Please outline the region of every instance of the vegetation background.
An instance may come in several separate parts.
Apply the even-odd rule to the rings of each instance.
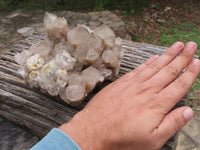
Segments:
[[[146,0],[0,0],[0,5],[2,10],[3,9],[10,10],[18,8],[29,9],[37,9],[56,10],[61,10],[61,9],[77,11],[88,11],[99,10],[108,9],[112,10],[113,9],[117,9],[130,11],[133,9],[138,11],[143,9],[141,8],[148,5],[148,1]]]

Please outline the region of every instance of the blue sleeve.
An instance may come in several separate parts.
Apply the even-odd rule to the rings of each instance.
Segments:
[[[79,146],[65,133],[60,130],[56,128],[53,128],[44,138],[30,149],[31,150],[81,150]]]

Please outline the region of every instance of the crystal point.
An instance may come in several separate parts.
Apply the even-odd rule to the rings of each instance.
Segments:
[[[99,71],[95,68],[91,66],[90,67],[86,69],[81,72],[81,76],[84,82],[85,82],[86,88],[87,91],[91,91],[99,81],[100,75],[99,76]]]
[[[118,62],[118,59],[114,52],[111,50],[108,49],[104,51],[102,55],[102,57],[105,63],[107,63],[110,67],[114,67],[117,66]]]
[[[80,44],[76,49],[75,53],[75,57],[77,58],[79,62],[85,65],[87,64],[86,57],[88,52],[90,48],[88,44],[84,43],[85,44]]]
[[[77,46],[81,44],[86,43],[89,38],[91,34],[89,29],[84,26],[78,26],[68,32],[67,37],[67,41],[68,39],[69,43],[75,46]]]
[[[44,60],[40,55],[41,54],[36,54],[27,59],[25,66],[28,71],[37,70],[41,68],[44,64],[45,63]]]
[[[68,31],[68,27],[66,19],[63,17],[58,17],[54,14],[46,12],[45,14],[44,21],[44,27],[47,35],[49,39],[53,40],[54,41],[58,42],[62,40],[65,40],[66,39],[66,35]]]
[[[66,90],[66,96],[68,99],[69,100],[68,103],[76,102],[82,100],[84,98],[85,94],[85,90],[82,86],[78,85],[71,85],[67,87]]]
[[[114,33],[109,27],[104,24],[98,27],[94,30],[94,34],[95,34],[101,38],[103,40],[107,38],[107,37],[114,38],[115,38],[115,34]]]
[[[90,48],[87,53],[86,58],[87,61],[91,64],[92,64],[99,59],[99,53],[95,50],[91,48]]]

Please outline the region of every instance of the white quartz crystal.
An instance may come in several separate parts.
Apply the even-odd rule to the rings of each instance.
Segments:
[[[119,38],[115,38],[115,44],[116,46],[121,47],[122,43],[122,42],[121,38],[117,37]]]
[[[48,45],[47,42],[38,42],[37,44],[33,45],[30,47],[30,52],[31,50],[33,54],[39,54],[43,57],[47,57],[49,54],[52,48],[50,48],[52,47]]]
[[[40,54],[36,54],[28,58],[25,64],[25,68],[29,71],[36,70],[40,69],[44,64],[44,58],[41,57]]]
[[[55,80],[56,79],[55,74],[56,70],[58,69],[58,65],[54,59],[50,61],[43,66],[40,71],[41,73],[41,78],[43,78],[45,80],[46,77],[48,80]]]
[[[100,54],[102,53],[104,46],[102,41],[99,37],[95,35],[91,35],[88,40],[87,43],[87,44],[95,50]]]
[[[103,52],[102,57],[105,63],[107,64],[111,67],[116,67],[118,63],[118,59],[116,55],[112,50],[108,49]]]
[[[68,81],[68,75],[66,70],[62,69],[57,69],[55,73],[56,78],[56,82],[59,86],[63,88],[64,87],[65,87]]]
[[[83,100],[83,99],[85,95],[85,90],[82,86],[78,85],[69,85],[66,89],[66,96],[69,101],[68,103],[71,103],[76,102],[82,100]]]
[[[86,57],[87,63],[88,61],[91,65],[92,64],[99,59],[100,55],[99,55],[98,51],[94,50],[96,49],[90,48],[87,52]]]
[[[68,52],[64,51],[62,51],[58,53],[55,57],[55,59],[58,65],[62,68],[66,70],[72,70],[74,66],[74,64],[76,61],[76,59],[72,57],[71,56]]]
[[[44,21],[44,25],[46,33],[49,38],[50,39],[56,42],[56,43],[58,42],[66,39],[66,36],[68,32],[68,27],[66,19],[63,17],[58,17],[54,14],[46,12],[45,14]]]
[[[20,65],[23,66],[26,62],[29,57],[33,55],[32,51],[28,50],[30,51],[22,51],[21,53],[17,53],[14,57],[16,62]]]
[[[70,103],[70,101],[67,97],[66,94],[66,88],[68,87],[64,86],[66,87],[61,88],[59,92],[59,97],[64,101],[67,103]]]
[[[94,34],[95,34],[101,38],[103,40],[109,37],[111,38],[115,38],[115,34],[114,33],[109,27],[104,24],[98,27],[94,30]]]
[[[106,68],[102,68],[98,71],[100,72],[99,76],[100,74],[100,82],[102,82],[106,79],[107,79],[111,78],[113,73],[111,69]]]
[[[117,56],[119,57],[117,58],[120,58],[121,52],[121,47],[114,46],[112,49],[113,53]]]
[[[20,66],[18,70],[18,73],[25,79],[28,75],[28,73],[23,66]]]
[[[108,49],[112,49],[112,48],[114,45],[114,38],[108,37],[107,36],[104,40],[104,43]]]
[[[89,27],[84,26],[80,26],[80,25],[71,30],[67,33],[67,39],[69,42],[71,44],[75,46],[78,46],[80,44],[86,43],[89,38],[91,34],[91,31],[87,28]]]
[[[81,62],[76,61],[74,65],[72,73],[73,72],[75,72],[80,73],[83,68],[83,64],[79,63]]]
[[[84,82],[85,82],[86,88],[87,91],[91,91],[99,81],[100,76],[99,71],[95,68],[91,66],[90,67],[86,69],[81,72],[81,76]]]
[[[101,56],[100,58],[93,63],[92,66],[98,69],[105,67],[105,64],[103,59],[102,58]]]
[[[50,55],[55,56],[61,51],[66,51],[67,47],[67,45],[63,42],[59,42],[61,43],[56,44],[54,48],[51,52]]]
[[[93,30],[84,25],[79,25],[76,27],[69,30],[66,19],[62,17],[57,17],[56,15],[49,13],[45,13],[44,22],[44,28],[46,32],[46,36],[45,40],[32,45],[29,50],[25,50],[15,55],[15,60],[19,65],[19,72],[25,80],[28,85],[33,88],[40,88],[41,92],[46,92],[53,96],[59,95],[60,98],[67,103],[72,105],[79,104],[87,94],[93,90],[98,83],[111,78],[118,74],[121,60],[123,56],[123,53],[121,47],[122,42],[120,38],[116,38],[114,33],[107,25],[103,25]]]
[[[38,70],[34,70],[30,72],[27,79],[27,83],[28,83],[30,87],[34,88],[38,88],[39,87],[40,77],[40,71]]]
[[[85,83],[80,75],[76,74],[72,74],[69,78],[68,84],[71,85],[79,85],[83,87],[84,89],[85,87]]]
[[[82,44],[81,44],[77,47],[75,52],[75,56],[78,60],[79,62],[85,65],[87,64],[86,57],[88,52],[90,48],[88,44],[84,43]]]

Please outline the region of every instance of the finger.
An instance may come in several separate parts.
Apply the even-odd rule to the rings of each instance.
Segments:
[[[134,76],[136,78],[137,75],[146,68],[150,65],[158,58],[160,57],[157,55],[155,55],[151,57],[142,64],[136,68],[132,71],[126,74],[122,77],[121,76],[121,80],[122,80],[124,81],[122,82],[127,81],[133,78]]]
[[[197,48],[197,47],[196,43],[192,42],[189,42],[186,46],[182,53],[177,57],[169,64],[162,69],[155,75],[150,79],[148,80],[149,84],[154,85],[153,90],[156,90],[154,91],[158,92],[168,85],[171,82],[178,77],[178,76],[183,70],[190,62],[194,55]]]
[[[168,114],[166,115],[158,127],[153,131],[157,136],[160,141],[158,142],[164,143],[177,132],[194,116],[194,113],[192,109],[188,107],[179,107]]]
[[[163,106],[167,113],[178,101],[180,101],[190,88],[191,86],[194,82],[200,71],[200,62],[198,59],[194,59],[190,64],[185,72],[178,78],[173,82],[170,84],[164,89],[157,94],[159,95],[157,95],[160,102]]]
[[[166,52],[155,61],[139,74],[139,76],[138,80],[141,81],[145,81],[152,77],[155,74],[160,71],[160,70],[171,62],[184,48],[184,44],[181,42],[177,42],[171,46]]]

